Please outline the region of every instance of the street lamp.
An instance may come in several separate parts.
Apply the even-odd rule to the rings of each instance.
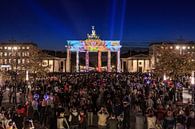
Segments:
[[[194,95],[195,88],[194,90],[195,86],[194,88],[195,81],[194,74],[195,71],[192,71],[191,80],[192,94],[192,98],[193,110],[195,106],[194,104],[195,104],[194,98],[195,100],[195,95],[194,97],[195,93]]]
[[[180,46],[176,46],[177,51],[179,48],[180,50]]]
[[[166,81],[167,79],[166,75],[164,73],[163,78],[163,80]]]
[[[17,62],[18,64],[17,60],[18,62],[17,57],[17,46],[14,46],[11,48],[12,52],[12,57],[13,57],[15,56],[16,58],[15,62],[12,64],[12,68],[13,72],[14,70],[13,64],[15,63],[16,64],[15,67],[14,80],[15,78],[14,82],[15,80],[15,86],[13,87],[14,95],[14,100],[13,100],[16,105],[17,96],[16,91],[17,93]],[[13,60],[15,59],[12,58],[12,59]],[[14,53],[15,53],[15,54],[14,55]]]
[[[186,48],[186,46],[183,46],[182,49],[185,50]]]
[[[178,45],[177,44],[176,49],[179,50],[180,54],[180,56],[183,52],[183,50],[186,50],[186,46],[182,46],[182,47]]]

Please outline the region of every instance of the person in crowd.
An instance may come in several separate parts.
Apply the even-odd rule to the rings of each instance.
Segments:
[[[35,129],[34,125],[32,121],[33,120],[27,120],[24,122],[24,126],[23,129]]]
[[[101,107],[101,108],[98,112],[98,128],[101,129],[106,129],[107,125],[107,119],[109,116],[107,109],[105,107]]]
[[[0,129],[5,129],[2,122],[0,120]]]
[[[176,121],[173,115],[173,111],[172,110],[168,110],[165,116],[163,123],[163,129],[174,129],[176,125]]]
[[[147,129],[156,129],[156,116],[155,118],[154,111],[152,109],[148,109],[147,114],[146,121],[147,119]]]
[[[185,129],[185,126],[186,122],[185,124],[186,120],[186,119],[183,109],[180,107],[179,111],[176,118],[176,129]]]
[[[115,115],[113,114],[111,114],[110,118],[109,118],[107,123],[108,125],[107,124],[108,128],[109,129],[118,129],[118,121]]]
[[[65,117],[63,112],[61,112],[57,118],[57,129],[70,129],[68,122],[66,118],[67,117]]]
[[[70,113],[69,120],[70,124],[70,128],[73,129],[79,129],[79,123],[81,120],[80,114],[79,113],[75,107],[73,107]]]
[[[84,110],[81,110],[80,113],[80,122],[79,129],[87,129],[87,116]]]
[[[38,108],[39,104],[37,100],[35,99],[34,98],[32,102],[33,114],[33,120],[38,120],[38,122],[40,118],[38,117],[40,116],[39,113]]]
[[[17,127],[15,123],[16,122],[10,121],[9,120],[7,127],[6,125],[6,129],[17,129]]]
[[[130,127],[130,102],[129,104],[128,100],[126,100],[123,102],[124,110],[124,114],[123,125],[124,129],[129,129]]]

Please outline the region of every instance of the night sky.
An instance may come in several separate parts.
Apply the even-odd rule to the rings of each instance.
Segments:
[[[91,26],[94,25],[101,39],[108,40],[116,39],[117,40],[121,40],[124,46],[147,46],[149,42],[153,41],[176,40],[181,36],[187,40],[195,40],[195,2],[191,0],[122,0],[0,0],[0,41],[7,41],[11,39],[14,39],[18,41],[32,41],[38,44],[40,48],[49,49],[63,50],[67,40],[86,39],[86,34],[91,32]]]

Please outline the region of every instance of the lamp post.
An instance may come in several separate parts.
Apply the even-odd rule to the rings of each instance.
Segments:
[[[192,71],[191,80],[192,94],[192,102],[193,108],[194,110],[195,106],[194,103],[195,105],[195,101],[194,98],[195,100],[195,95],[194,90],[195,92],[195,86],[194,88],[195,84],[194,86],[195,82],[194,73],[195,71]]]
[[[164,74],[163,77],[163,81],[166,81],[167,79],[166,74]]]
[[[12,64],[12,69],[14,74],[14,86],[13,87],[14,97],[13,101],[15,105],[17,102],[16,103],[17,97],[17,93],[16,95],[17,89],[16,85],[17,87],[17,65],[18,61],[17,63],[18,59],[17,61],[17,56],[16,50],[17,52],[17,47],[15,46],[13,47],[12,47],[11,51],[12,49],[12,57],[15,57],[16,57],[16,59],[14,63],[13,64],[16,63],[15,67],[15,71],[14,73],[14,68]],[[14,53],[15,50],[15,55]],[[13,58],[11,59],[14,60]]]
[[[179,50],[180,55],[182,55],[184,50],[186,50],[186,46],[178,46],[180,45],[176,46],[176,49]]]

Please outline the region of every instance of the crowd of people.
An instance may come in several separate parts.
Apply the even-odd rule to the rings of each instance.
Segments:
[[[161,79],[150,73],[73,73],[71,74],[66,74],[62,76],[54,76],[42,79],[38,79],[28,83],[18,83],[14,90],[13,86],[8,81],[2,88],[2,96],[6,96],[5,92],[8,92],[8,96],[11,107],[4,104],[1,105],[0,114],[0,129],[37,129],[41,128],[56,129],[87,129],[91,127],[102,129],[128,129],[132,128],[139,129],[159,129],[190,129],[192,122],[194,119],[194,112],[191,100],[185,104],[182,103],[182,92],[179,90],[188,83]],[[132,118],[132,116],[135,117],[135,124]],[[36,127],[38,122],[41,127]]]

